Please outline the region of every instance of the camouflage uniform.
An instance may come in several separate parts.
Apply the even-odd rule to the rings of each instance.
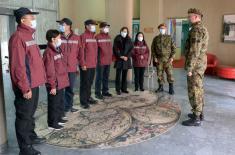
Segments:
[[[192,111],[196,116],[200,116],[202,114],[204,103],[204,92],[203,85],[204,73],[206,69],[207,65],[207,58],[206,53],[208,44],[209,36],[207,29],[205,28],[201,22],[197,22],[192,25],[192,28],[189,33],[189,36],[186,42],[185,52],[187,53],[185,55],[186,59],[185,64],[185,68],[187,71],[187,73],[190,72],[192,73],[192,76],[187,76],[188,91],[189,101],[192,107]]]
[[[169,63],[169,61],[172,57],[173,59],[176,52],[176,48],[173,40],[170,35],[162,35],[160,34],[154,38],[152,44],[151,49],[153,61],[156,57],[158,61],[157,68],[158,81],[159,85],[163,85],[164,81],[164,71],[165,71],[167,75],[167,79],[168,83],[172,83],[174,82],[173,73],[173,67],[171,63]]]

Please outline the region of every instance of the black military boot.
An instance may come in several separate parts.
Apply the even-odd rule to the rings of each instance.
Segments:
[[[26,148],[22,149],[21,150],[19,154],[20,155],[41,155],[41,152],[38,151],[33,148],[32,145],[27,146]]]
[[[188,116],[189,118],[193,119],[197,116],[193,113],[189,113]],[[203,121],[204,121],[204,114],[202,112],[200,115],[200,120]]]
[[[169,94],[174,95],[174,90],[173,83],[169,83]]]
[[[201,126],[200,116],[196,116],[195,118],[187,120],[182,122],[182,125],[187,126]]]
[[[164,90],[162,83],[160,86],[159,84],[159,88],[155,91],[156,93],[161,92],[165,91]]]

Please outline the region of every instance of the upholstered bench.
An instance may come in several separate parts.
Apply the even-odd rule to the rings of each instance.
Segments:
[[[235,79],[235,67],[229,66],[221,66],[223,65],[217,67],[217,76],[222,78],[229,79]]]

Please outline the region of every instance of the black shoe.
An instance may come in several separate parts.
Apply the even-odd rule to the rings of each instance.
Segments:
[[[112,97],[112,94],[108,92],[104,93],[102,93],[103,96],[108,97]]]
[[[196,118],[196,115],[193,113],[189,113],[188,116],[189,118],[194,119]],[[204,114],[200,114],[200,121],[204,121]]]
[[[73,113],[78,112],[78,109],[73,108],[72,107],[70,111]]]
[[[140,91],[146,91],[142,88],[140,88]]]
[[[89,104],[97,104],[99,102],[96,100],[94,100],[91,96],[88,100]]]
[[[122,90],[122,93],[124,93],[128,94],[129,92],[126,90]]]
[[[190,119],[182,122],[182,125],[187,126],[201,126],[201,122],[199,117],[194,118],[196,119]]]
[[[156,93],[161,92],[165,91],[164,90],[163,85],[159,85],[159,88],[155,91]]]
[[[71,111],[71,109],[69,108],[65,108],[64,112],[67,113]]]
[[[135,88],[134,92],[135,90],[135,92],[139,90],[136,88]]]
[[[46,138],[43,138],[37,137],[32,139],[32,144],[41,144],[46,142]]]
[[[38,151],[33,148],[32,145],[27,146],[26,148],[22,149],[21,150],[19,154],[20,155],[41,155],[41,152]]]
[[[121,92],[120,91],[116,91],[117,95],[121,95]]]
[[[89,104],[84,104],[80,106],[84,109],[89,109],[90,108]]]
[[[104,96],[100,94],[96,94],[95,97],[98,99],[103,100],[104,98]]]
[[[64,126],[57,124],[55,125],[50,126],[52,125],[48,125],[48,126],[50,130],[54,130],[58,131],[64,128],[62,127]]]
[[[173,83],[170,83],[169,86],[169,94],[174,95],[174,90]]]
[[[67,120],[61,119],[59,122],[61,123],[65,123],[69,121]]]

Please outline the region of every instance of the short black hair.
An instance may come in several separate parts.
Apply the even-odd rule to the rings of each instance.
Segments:
[[[46,38],[48,42],[52,42],[52,38],[55,38],[60,35],[60,32],[59,31],[54,29],[49,29],[51,30],[48,30],[46,34]]]

